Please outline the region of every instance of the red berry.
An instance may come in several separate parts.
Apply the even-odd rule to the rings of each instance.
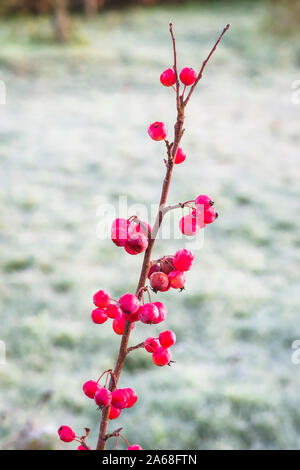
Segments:
[[[94,304],[98,307],[103,308],[108,306],[110,302],[110,297],[108,293],[103,290],[101,290],[94,294],[93,298]]]
[[[106,309],[106,313],[109,318],[113,319],[120,315],[122,315],[122,311],[118,306],[114,304],[110,304]]]
[[[158,263],[154,263],[152,264],[151,265],[147,276],[150,280],[150,277],[152,273],[161,271],[160,264]]]
[[[104,388],[99,388],[96,392],[94,398],[94,399],[96,403],[99,407],[106,407],[110,405],[112,401],[112,395],[110,391],[108,389]]]
[[[145,348],[147,352],[152,353],[158,349],[161,345],[158,338],[157,338],[150,337],[145,340]]]
[[[172,288],[177,289],[183,289],[185,282],[185,276],[184,272],[178,271],[172,271],[169,275],[170,284]]]
[[[149,231],[151,234],[152,229],[150,225],[146,222],[142,221],[143,225],[143,226],[147,227],[147,230],[144,230],[144,229],[140,223],[136,223],[135,220],[134,220],[131,225],[135,225],[131,228],[131,226],[129,228],[129,233],[132,229],[133,230],[138,233],[140,232],[144,234],[144,235],[148,237]]]
[[[124,313],[128,314],[132,314],[136,313],[139,309],[140,308],[140,304],[139,300],[135,295],[128,293],[127,293],[120,297],[119,302],[120,307]]]
[[[125,390],[123,389],[118,389],[112,392],[112,400],[111,402],[113,407],[114,407],[117,409],[123,409],[127,407],[127,398],[128,396]]]
[[[179,147],[176,154],[175,159],[175,164],[179,164],[183,162],[186,158],[186,155],[182,149],[182,148]]]
[[[169,87],[175,84],[176,82],[176,78],[174,70],[171,68],[167,69],[160,75],[160,80],[161,84],[167,87]]]
[[[160,323],[163,321],[167,318],[167,309],[165,305],[161,302],[157,301],[158,302],[154,302],[154,305],[158,308],[159,314],[158,318],[152,323],[156,324]]]
[[[94,380],[90,380],[86,382],[85,382],[83,386],[83,390],[84,394],[90,398],[94,399],[95,394],[99,387],[97,382],[93,381]]]
[[[210,224],[210,223],[214,222],[214,221],[218,216],[218,214],[214,208],[215,207],[209,207],[211,208],[204,212],[204,221],[206,224]]]
[[[195,204],[197,208],[201,211],[205,211],[209,209],[214,203],[211,198],[207,195],[199,195],[195,200]]]
[[[174,345],[176,341],[176,337],[175,333],[169,330],[167,330],[165,331],[160,333],[159,338],[160,343],[163,348],[168,348],[173,345]]]
[[[141,446],[136,444],[134,444],[130,446],[126,449],[129,450],[143,450]]]
[[[106,322],[108,318],[107,314],[105,310],[101,308],[98,308],[93,310],[91,316],[94,323],[98,324],[102,324]]]
[[[126,318],[122,315],[113,320],[113,329],[115,333],[119,335],[123,335],[125,327],[126,322]],[[131,331],[134,327],[135,325],[133,322],[130,327]]]
[[[191,236],[195,235],[199,231],[201,227],[202,229],[199,219],[191,215],[187,215],[183,217],[182,217],[179,222],[179,228],[180,230],[184,235]]]
[[[151,274],[150,279],[150,284],[153,290],[155,291],[159,291],[163,292],[167,290],[168,290],[169,285],[169,281],[168,277],[165,273],[161,272],[155,272]]]
[[[163,258],[160,263],[161,267],[161,271],[166,274],[168,275],[173,269],[174,271],[173,258],[175,257],[171,256],[167,256]]]
[[[194,69],[187,67],[186,67],[182,69],[179,76],[182,83],[187,86],[194,84],[197,78],[197,74]]]
[[[87,449],[86,448],[86,447],[82,445],[79,445],[77,448],[77,450],[88,450],[88,449],[91,450],[91,447],[90,446],[86,446],[89,448]]]
[[[160,366],[164,366],[170,363],[170,362],[172,358],[172,354],[170,350],[162,347],[160,347],[153,353],[152,358],[155,365]]]
[[[174,260],[174,266],[176,270],[183,271],[187,271],[191,269],[192,264],[194,260],[194,256],[192,252],[186,249],[180,249],[175,253]]]
[[[70,427],[63,425],[58,429],[58,433],[61,440],[65,442],[70,442],[74,440],[76,436],[75,433]]]
[[[111,229],[111,238],[114,243],[119,247],[124,246],[126,241],[128,237],[128,229],[130,222],[126,219],[120,218],[118,218],[113,221]]]
[[[139,319],[142,322],[148,324],[154,323],[155,321],[159,316],[159,312],[157,307],[152,303],[145,303],[140,309],[138,313]]]
[[[152,123],[148,128],[148,133],[149,135],[153,140],[158,141],[164,140],[167,136],[168,131],[166,125],[162,122],[157,122],[159,121]]]
[[[146,236],[141,232],[140,233],[136,232],[132,232],[134,233],[129,233],[128,238],[128,239],[125,244],[125,249],[129,254],[136,255],[146,250],[148,246],[148,240]]]
[[[110,420],[118,418],[121,413],[121,409],[118,409],[113,406],[112,405],[110,409],[109,418]]]
[[[125,388],[124,390],[127,394],[128,398],[127,403],[127,408],[131,408],[136,402],[138,398],[138,397],[135,391],[131,388]]]

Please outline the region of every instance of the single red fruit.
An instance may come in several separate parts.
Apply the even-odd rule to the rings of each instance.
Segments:
[[[85,382],[83,386],[83,391],[85,395],[92,399],[94,398],[95,394],[99,387],[98,383],[96,381],[90,380],[86,382]]]
[[[141,446],[136,444],[134,444],[130,446],[126,449],[129,450],[143,450]]]
[[[218,216],[218,214],[214,208],[215,207],[209,207],[211,208],[204,212],[204,221],[206,224],[210,224],[210,223],[214,222],[214,221]]]
[[[182,83],[187,86],[194,84],[197,78],[197,74],[195,70],[191,68],[187,67],[186,67],[181,70],[179,77]]]
[[[172,288],[177,289],[183,289],[185,284],[185,276],[184,272],[178,271],[172,271],[169,275],[170,284]]]
[[[111,399],[112,406],[113,406],[118,409],[123,409],[127,407],[127,398],[128,396],[125,390],[123,389],[118,389],[112,392],[112,401]]]
[[[160,75],[160,80],[161,84],[167,87],[169,87],[175,84],[176,82],[176,78],[174,70],[171,68],[167,69]]]
[[[109,318],[113,319],[120,315],[122,315],[122,310],[118,306],[114,304],[110,304],[106,309],[106,313]]]
[[[162,347],[160,347],[153,353],[152,358],[155,365],[160,366],[164,366],[170,363],[170,362],[172,358],[172,354],[170,350]]]
[[[179,228],[181,232],[185,235],[190,236],[197,234],[201,227],[201,225],[199,219],[191,215],[187,215],[183,217],[182,217],[179,222]]]
[[[136,255],[143,252],[147,249],[148,245],[148,240],[146,236],[141,232],[132,232],[134,233],[129,233],[128,238],[128,239],[125,244],[125,249],[129,254]]]
[[[159,338],[160,343],[162,347],[167,349],[168,348],[176,343],[176,334],[173,332],[169,330],[167,330],[165,331],[160,333]]]
[[[110,297],[108,293],[103,290],[101,290],[94,294],[93,298],[94,304],[98,307],[103,308],[108,306],[110,302]]]
[[[207,195],[199,195],[195,200],[195,204],[197,208],[201,211],[205,211],[209,209],[214,203],[211,198]]]
[[[154,263],[152,264],[151,265],[147,276],[150,280],[150,277],[152,273],[161,271],[160,264],[161,263]]]
[[[175,258],[172,256],[167,256],[163,258],[160,263],[161,267],[161,271],[166,274],[168,275],[173,269],[174,271],[173,259]]]
[[[120,297],[119,302],[120,307],[124,313],[128,314],[132,314],[136,313],[139,309],[140,308],[140,304],[139,300],[135,295],[128,293],[127,293]]]
[[[93,322],[97,324],[101,324],[106,322],[108,318],[106,311],[102,308],[98,308],[93,310],[91,315]]]
[[[192,252],[186,249],[180,249],[175,253],[174,260],[174,266],[176,270],[183,271],[187,271],[191,269],[192,264],[194,260],[194,256]]]
[[[109,415],[109,419],[112,420],[118,418],[121,413],[121,409],[118,409],[113,406],[111,406]]]
[[[126,219],[120,218],[118,218],[113,221],[111,229],[111,238],[113,242],[114,242],[116,246],[120,247],[124,246],[126,241],[128,237],[128,229],[130,222]]]
[[[125,327],[126,322],[126,318],[122,315],[113,320],[113,329],[115,333],[119,335],[123,335]],[[130,327],[131,331],[134,327],[135,325],[133,322]]]
[[[87,449],[85,449],[87,448],[82,445],[80,445],[77,447],[77,451],[78,450],[92,450],[90,446],[86,446],[89,448]]]
[[[169,285],[169,281],[168,277],[165,273],[161,272],[155,272],[151,274],[150,279],[150,284],[153,290],[156,291],[160,291],[162,292],[168,290]]]
[[[110,405],[112,401],[112,395],[110,391],[108,389],[104,388],[99,388],[96,392],[94,398],[94,399],[96,403],[99,407],[106,407]]]
[[[153,322],[153,324],[157,324],[162,322],[163,321],[167,318],[167,308],[162,302],[156,301],[158,302],[154,302],[154,305],[158,308],[159,314],[158,318]]]
[[[152,323],[158,318],[159,314],[158,308],[152,303],[145,303],[140,309],[138,313],[139,319],[142,322],[147,324],[151,324]]]
[[[176,154],[175,159],[175,164],[179,164],[183,162],[186,158],[186,154],[184,153],[183,149],[179,147]]]
[[[136,402],[138,398],[138,397],[135,391],[131,388],[125,388],[124,390],[127,394],[128,397],[127,402],[127,408],[131,408]]]
[[[167,136],[168,130],[166,126],[163,122],[159,122],[157,121],[153,123],[148,127],[148,133],[151,138],[156,141],[160,141],[165,139]]]
[[[161,345],[158,338],[157,338],[150,337],[145,340],[145,350],[150,353],[152,353],[156,351]]]
[[[142,221],[143,224],[143,226],[139,222],[137,224],[135,220],[132,221],[129,228],[129,233],[132,231],[134,231],[138,233],[142,233],[144,235],[148,237],[149,231],[151,234],[152,229],[150,225],[146,222]],[[147,230],[143,230],[145,229],[143,227],[144,225]]]
[[[63,425],[58,429],[58,433],[61,440],[65,442],[70,442],[74,440],[76,436],[75,433],[70,427]]]

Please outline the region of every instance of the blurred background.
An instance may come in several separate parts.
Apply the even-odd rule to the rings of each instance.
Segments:
[[[1,328],[0,339],[6,344],[6,363],[0,366],[0,445],[2,449],[53,449],[76,448],[58,441],[57,429],[62,423],[72,426],[79,435],[84,427],[91,427],[90,445],[95,446],[100,416],[95,405],[82,394],[82,384],[113,365],[121,338],[112,333],[110,322],[98,327],[90,321],[93,293],[102,287],[114,297],[135,289],[143,255],[131,257],[107,240],[98,240],[96,230],[101,221],[97,211],[103,201],[117,205],[119,193],[127,197],[129,204],[158,202],[164,170],[164,146],[149,139],[146,130],[149,123],[162,119],[172,131],[175,113],[174,93],[160,85],[159,74],[173,63],[168,24],[172,19],[176,35],[180,66],[199,67],[226,22],[233,25],[210,62],[187,110],[186,127],[182,145],[188,156],[184,164],[176,166],[169,198],[171,203],[190,199],[204,192],[212,196],[221,217],[205,230],[204,248],[197,251],[193,270],[188,273],[187,290],[181,294],[173,291],[157,297],[168,305],[169,316],[162,328],[175,330],[178,339],[172,353],[176,362],[172,367],[156,368],[147,352],[139,349],[129,356],[119,385],[134,387],[140,402],[109,425],[111,430],[123,425],[126,439],[147,449],[300,449],[300,366],[292,362],[292,341],[300,339],[299,312],[300,223],[299,218],[299,106],[295,88],[300,77],[300,48],[299,37],[300,1],[202,1],[26,0],[0,0],[0,81],[6,85],[6,104],[0,104],[1,213],[0,288]],[[154,257],[177,251],[184,242],[163,240],[155,246]],[[163,329],[137,325],[132,335],[131,345]]]

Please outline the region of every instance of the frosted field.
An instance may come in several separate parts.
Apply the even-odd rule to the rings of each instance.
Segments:
[[[129,356],[119,385],[133,387],[139,395],[138,404],[109,425],[111,430],[123,425],[126,439],[147,449],[300,449],[300,367],[291,362],[293,340],[300,339],[299,312],[300,223],[299,218],[299,119],[300,105],[291,104],[292,82],[300,77],[299,39],[276,38],[263,32],[263,10],[238,6],[219,9],[155,9],[106,13],[87,25],[76,19],[76,38],[71,46],[60,48],[40,39],[50,31],[48,20],[1,24],[0,78],[7,83],[7,105],[0,107],[1,283],[1,338],[7,345],[7,364],[0,367],[1,394],[0,439],[2,448],[75,448],[74,444],[63,446],[56,437],[57,426],[68,423],[79,435],[83,427],[91,427],[90,445],[95,445],[100,417],[95,405],[82,394],[82,383],[113,366],[120,340],[111,330],[111,323],[96,327],[90,320],[92,294],[102,287],[114,297],[135,289],[143,256],[131,257],[107,240],[99,240],[95,234],[102,222],[98,211],[102,203],[118,204],[118,194],[128,197],[128,204],[145,203],[147,207],[158,201],[164,170],[165,147],[150,140],[145,132],[150,121],[165,120],[171,133],[174,121],[174,93],[160,86],[159,73],[173,62],[167,22],[173,18],[181,66],[199,66],[222,27],[229,21],[233,27],[218,50],[188,108],[183,146],[189,156],[183,165],[176,166],[169,199],[172,203],[191,199],[202,193],[210,193],[220,214],[218,221],[206,229],[203,248],[195,250],[196,260],[184,293],[171,292],[157,296],[169,306],[168,321],[156,328],[138,324],[132,335],[131,345],[166,328],[176,331],[178,341],[172,352],[177,364],[162,369],[153,366],[150,354],[140,349]],[[156,245],[154,257],[173,252],[186,245],[184,240],[165,240]],[[37,413],[37,401],[49,389],[52,397]],[[28,419],[33,420],[26,437],[17,435]]]

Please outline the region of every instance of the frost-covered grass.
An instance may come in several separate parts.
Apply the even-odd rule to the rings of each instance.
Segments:
[[[166,149],[147,138],[146,127],[152,120],[163,119],[171,131],[174,119],[174,95],[160,86],[158,76],[163,67],[172,65],[168,23],[171,17],[175,26],[181,65],[199,66],[217,34],[229,20],[233,26],[212,61],[188,109],[183,144],[189,158],[175,170],[169,201],[188,200],[202,192],[212,194],[221,217],[205,231],[204,247],[196,252],[196,262],[188,277],[186,293],[171,293],[159,296],[169,307],[167,323],[157,328],[137,325],[132,336],[132,344],[165,327],[175,330],[179,339],[173,350],[176,363],[172,368],[156,368],[145,351],[135,351],[128,359],[120,384],[136,388],[140,402],[109,426],[123,425],[126,437],[148,449],[223,449],[300,448],[299,366],[291,364],[291,341],[300,338],[299,321],[299,143],[299,106],[291,104],[291,82],[300,78],[298,41],[279,39],[264,34],[261,28],[263,10],[250,6],[244,7],[133,10],[107,13],[86,25],[75,19],[78,41],[62,49],[36,37],[49,34],[47,20],[1,23],[0,78],[7,83],[7,106],[0,106],[1,225],[1,337],[7,345],[7,365],[0,368],[2,421],[0,434],[3,446],[13,447],[9,436],[24,425],[25,420],[35,415],[35,429],[30,437],[32,447],[62,448],[54,432],[60,424],[69,424],[79,432],[84,425],[92,428],[90,443],[95,444],[99,418],[96,408],[81,392],[81,383],[113,365],[120,339],[112,333],[110,323],[97,327],[90,322],[91,298],[95,290],[103,287],[115,296],[135,289],[142,256],[133,257],[96,237],[96,229],[101,220],[96,211],[102,202],[117,204],[118,193],[127,196],[129,203],[142,202],[148,205],[158,200],[164,169],[162,161]],[[177,240],[158,243],[154,255],[174,252],[185,243]],[[52,399],[36,417],[36,403],[43,391],[53,389]]]

